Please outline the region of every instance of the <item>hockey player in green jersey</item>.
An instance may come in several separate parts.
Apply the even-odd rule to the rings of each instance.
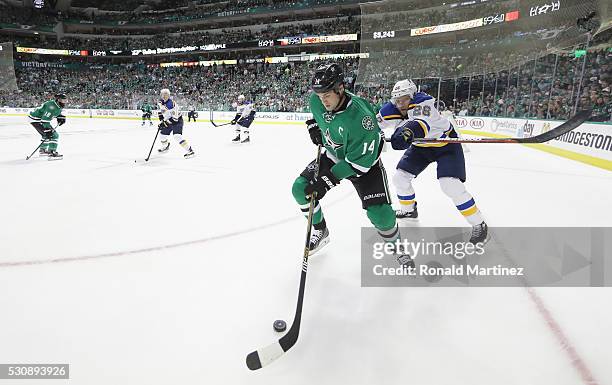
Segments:
[[[375,108],[368,102],[345,90],[343,72],[337,64],[329,64],[317,67],[311,83],[310,108],[314,118],[306,122],[312,142],[317,145],[323,145],[325,150],[320,159],[318,176],[315,176],[315,161],[311,162],[295,181],[292,190],[293,195],[305,216],[308,212],[310,196],[316,192],[316,202],[313,215],[313,229],[309,247],[311,255],[318,251],[329,242],[329,232],[319,202],[329,190],[346,178],[352,183],[362,202],[362,206],[371,222],[385,241],[394,243],[399,237],[399,231],[391,204],[385,170],[380,159],[384,143],[384,135],[377,124]],[[397,257],[399,264],[413,266],[413,262],[409,255],[398,253]]]
[[[42,137],[43,142],[40,147],[39,152],[39,156],[49,156],[48,160],[60,160],[64,157],[57,152],[59,135],[56,130],[52,127],[51,122],[54,117],[57,121],[59,126],[63,125],[66,121],[66,117],[62,113],[62,109],[64,108],[67,98],[65,94],[61,93],[55,95],[53,99],[47,101],[29,114],[30,123],[38,132]]]
[[[152,106],[147,102],[145,102],[141,108],[142,113],[143,111],[142,118],[142,126],[146,125],[145,124],[146,119],[148,119],[151,126],[153,125],[153,123],[151,119],[152,113]]]

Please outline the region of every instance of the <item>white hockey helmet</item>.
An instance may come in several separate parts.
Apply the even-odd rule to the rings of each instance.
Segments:
[[[169,89],[162,89],[160,92],[160,96],[163,98],[165,96],[170,97],[170,93]]]
[[[238,96],[237,100],[239,101],[243,101],[245,100],[245,96],[241,94],[241,95]]]
[[[397,82],[394,86],[391,94],[393,104],[399,98],[408,95],[411,99],[417,91],[417,87],[412,80],[408,79],[404,79]]]

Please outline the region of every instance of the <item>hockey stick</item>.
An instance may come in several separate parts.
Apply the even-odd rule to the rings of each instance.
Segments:
[[[525,138],[415,138],[412,143],[514,143],[525,144],[544,143],[560,136],[578,127],[588,119],[591,117],[591,110],[587,109],[579,112],[571,118],[557,127],[551,130],[536,136]],[[389,137],[384,139],[388,142],[392,141]]]
[[[298,296],[297,306],[293,322],[288,332],[276,342],[252,352],[247,355],[246,360],[247,367],[251,370],[257,370],[269,364],[280,357],[296,344],[299,335],[301,320],[302,308],[304,296],[309,253],[309,247],[315,202],[316,195],[313,194],[310,201],[308,214],[306,238]],[[319,171],[319,166],[322,146],[320,144],[318,148],[314,175],[317,176]]]
[[[147,161],[149,160],[154,146],[157,138],[160,131],[160,129],[158,128],[153,142],[151,146],[150,150],[146,159],[145,158],[145,162],[149,162]]]
[[[42,145],[47,140],[43,139],[36,148],[30,155],[26,157],[26,160],[29,160],[36,152]]]
[[[36,148],[30,155],[26,157],[26,160],[29,160],[36,152],[47,140],[46,138],[43,138],[39,144]],[[54,130],[59,126],[57,125],[54,127],[51,128]]]
[[[211,109],[210,114],[210,120],[211,124],[215,127],[220,127],[232,124],[231,122],[220,124],[216,124],[213,119],[213,112]]]

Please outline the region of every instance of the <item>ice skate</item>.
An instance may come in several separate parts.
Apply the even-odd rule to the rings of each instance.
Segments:
[[[418,220],[418,214],[416,201],[412,210],[408,210],[400,209],[395,211],[396,215],[396,218],[409,220],[416,221]]]
[[[328,244],[330,239],[329,236],[329,232],[327,226],[323,230],[319,230],[315,229],[312,230],[311,236],[309,244],[309,256],[311,256],[317,252],[327,244]]]
[[[488,242],[489,238],[488,231],[488,227],[485,221],[481,223],[473,226],[471,236],[469,242],[473,244],[481,243],[484,244]]]

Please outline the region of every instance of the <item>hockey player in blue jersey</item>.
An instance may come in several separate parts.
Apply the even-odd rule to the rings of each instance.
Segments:
[[[158,127],[160,131],[161,142],[161,146],[158,150],[159,153],[164,153],[168,151],[170,146],[169,135],[172,133],[176,141],[187,151],[184,155],[185,158],[190,158],[196,155],[187,140],[183,138],[182,133],[184,123],[183,118],[178,106],[176,104],[170,97],[170,91],[167,89],[161,89],[160,94],[161,99],[158,104],[159,111],[158,115],[161,122]]]
[[[416,197],[412,182],[430,163],[437,162],[437,176],[442,190],[451,200],[472,227],[471,243],[487,242],[488,227],[473,197],[465,188],[466,173],[464,156],[461,144],[455,143],[412,143],[414,138],[458,138],[457,132],[449,120],[442,116],[435,106],[435,99],[426,93],[418,92],[415,84],[410,79],[398,81],[393,87],[391,102],[386,103],[380,110],[377,118],[381,127],[395,129],[390,141],[394,150],[406,150],[397,166],[397,171],[393,178],[401,208],[395,212],[398,218],[416,219],[418,217]]]
[[[250,130],[249,128],[253,121],[255,116],[255,111],[254,104],[250,101],[246,101],[244,95],[239,95],[237,99],[237,112],[235,118],[230,122],[234,128],[236,133],[236,137],[231,141],[234,143],[250,143],[250,135],[249,137]],[[243,135],[243,137],[241,141],[241,131]]]

